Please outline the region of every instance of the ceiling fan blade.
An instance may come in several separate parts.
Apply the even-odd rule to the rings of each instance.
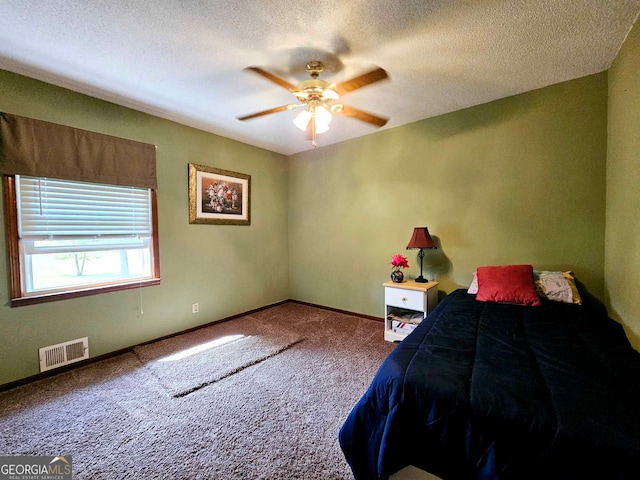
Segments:
[[[387,72],[379,67],[369,72],[340,83],[336,85],[336,90],[339,95],[342,95],[384,79],[388,78]]]
[[[388,122],[388,118],[381,117],[358,109],[344,105],[342,111],[335,113],[357,119],[361,121],[375,125],[379,127],[383,126]]]
[[[262,116],[287,110],[291,110],[299,107],[305,104],[298,104],[300,105],[292,104],[288,105],[284,105],[266,110],[247,115],[237,117],[237,119],[242,121],[251,119]]]
[[[252,71],[260,75],[278,85],[292,92],[296,92],[298,91],[297,87],[283,79],[280,78],[264,70],[259,67],[248,67],[244,69],[247,70]]]

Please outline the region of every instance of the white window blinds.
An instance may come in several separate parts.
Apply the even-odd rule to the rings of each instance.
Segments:
[[[23,239],[49,238],[62,236],[67,237],[140,236],[148,237],[152,234],[151,203],[151,190],[144,188],[98,184],[16,175],[19,237]]]

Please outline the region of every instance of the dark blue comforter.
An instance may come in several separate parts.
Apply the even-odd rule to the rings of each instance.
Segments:
[[[545,301],[541,307],[526,307],[477,301],[464,290],[457,290],[443,299],[436,309],[384,361],[368,390],[349,415],[340,432],[340,444],[357,480],[382,479],[410,464],[430,472],[444,479],[640,479],[640,355],[631,348],[620,325],[607,317],[604,307],[585,291],[582,306]]]

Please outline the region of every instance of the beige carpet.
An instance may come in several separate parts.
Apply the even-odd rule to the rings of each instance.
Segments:
[[[243,318],[296,334],[305,339],[269,358],[182,397],[171,397],[157,375],[132,352],[0,394],[0,455],[72,455],[74,479],[123,479],[292,480],[340,480],[353,478],[338,444],[338,432],[348,413],[366,389],[380,364],[394,346],[383,340],[383,323],[292,303],[287,303]]]

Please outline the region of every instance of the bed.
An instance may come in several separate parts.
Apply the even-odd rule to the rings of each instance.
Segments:
[[[632,349],[621,326],[609,318],[603,305],[578,282],[581,305],[543,299],[536,306],[516,305],[492,301],[480,301],[465,289],[457,290],[446,296],[418,327],[400,343],[382,364],[369,388],[350,413],[339,433],[340,445],[357,480],[385,479],[410,464],[444,479],[634,479],[640,477],[640,354]]]

